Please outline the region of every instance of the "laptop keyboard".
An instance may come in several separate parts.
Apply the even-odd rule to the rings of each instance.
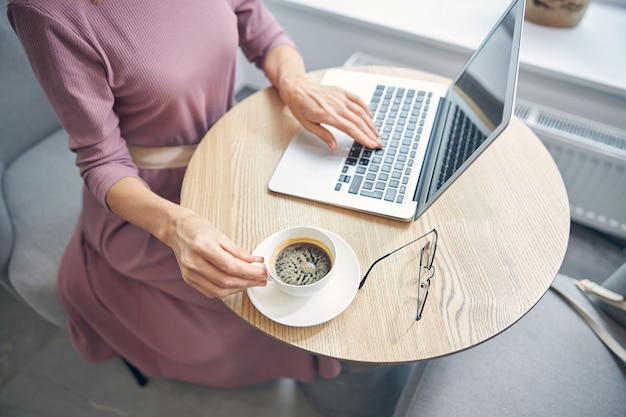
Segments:
[[[381,135],[382,149],[375,150],[366,148],[355,141],[346,160],[336,184],[335,190],[400,204],[406,199],[407,185],[413,168],[416,152],[423,128],[432,93],[417,90],[378,85],[370,102],[370,109],[374,116],[374,122]]]
[[[486,137],[468,116],[457,106],[454,113],[452,125],[444,154],[442,167],[437,184],[437,189],[452,176],[452,175],[469,157],[484,141]]]

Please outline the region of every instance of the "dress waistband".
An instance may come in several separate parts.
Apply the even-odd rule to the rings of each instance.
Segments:
[[[131,158],[138,168],[143,169],[162,169],[181,168],[187,166],[197,146],[197,145],[166,146],[160,147],[148,147],[127,145]]]

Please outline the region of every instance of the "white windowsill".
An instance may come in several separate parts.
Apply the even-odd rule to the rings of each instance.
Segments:
[[[592,1],[581,23],[574,28],[562,29],[544,27],[527,22],[524,29],[521,64],[524,69],[563,79],[622,98],[626,98],[626,48],[623,43],[626,38],[626,8]],[[409,37],[424,43],[434,43],[443,48],[460,51],[471,51],[476,48],[492,25],[509,4],[508,0],[483,0],[476,2],[468,2],[464,0],[439,0],[435,2],[422,0],[266,0],[267,3],[298,9],[309,13],[322,14],[337,19],[346,19],[385,33],[393,32],[396,36]]]

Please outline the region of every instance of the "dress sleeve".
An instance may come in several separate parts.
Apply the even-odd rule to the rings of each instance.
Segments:
[[[139,178],[137,169],[129,155],[125,140],[121,137],[118,117],[113,109],[114,97],[107,80],[107,67],[95,44],[79,34],[67,23],[63,24],[45,13],[27,5],[11,4],[7,10],[9,21],[21,42],[36,77],[69,136],[69,148],[76,153],[76,163],[87,187],[104,206],[108,189],[121,178],[131,176]]]
[[[234,4],[235,12],[237,16],[239,36],[239,44],[244,54],[250,62],[253,62],[258,68],[262,68],[264,59],[269,51],[276,46],[285,44],[294,46],[294,43],[275,19],[273,15],[267,9],[261,0],[232,0]]]

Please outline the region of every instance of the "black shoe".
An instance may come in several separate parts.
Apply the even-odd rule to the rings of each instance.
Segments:
[[[149,380],[142,372],[124,358],[120,358],[130,371],[134,377],[138,385],[142,387],[146,386],[148,384]]]

